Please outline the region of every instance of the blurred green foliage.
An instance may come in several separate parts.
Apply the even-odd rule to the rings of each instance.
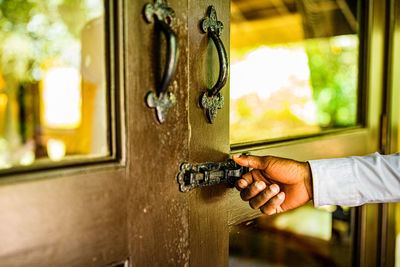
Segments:
[[[310,79],[313,92],[313,99],[317,106],[317,116],[318,124],[324,128],[336,128],[356,125],[357,121],[357,98],[358,50],[358,38],[356,35],[342,36],[334,37],[327,39],[310,39],[305,42],[305,49],[309,59]],[[345,45],[340,44],[345,42]]]
[[[244,99],[240,99],[237,104],[237,111],[239,116],[242,117],[251,117],[252,113],[252,108],[248,105]]]
[[[346,35],[327,38],[310,39],[298,43],[278,45],[273,46],[284,48],[303,47],[307,55],[310,75],[310,83],[312,94],[312,100],[316,107],[316,123],[311,123],[293,113],[293,108],[296,104],[304,109],[311,97],[297,96],[292,89],[283,88],[266,99],[262,99],[257,96],[250,94],[244,95],[240,98],[231,102],[231,118],[230,133],[231,143],[236,143],[307,135],[320,132],[325,129],[353,126],[357,124],[358,88],[358,35]],[[232,53],[242,56],[259,48],[249,48],[246,52],[242,49]]]
[[[62,56],[62,53],[69,49],[73,49],[79,54],[73,57],[65,56],[63,59],[69,64],[79,68],[80,63],[75,59],[80,57],[80,49],[74,47],[79,46],[80,32],[82,28],[89,19],[99,15],[103,12],[103,8],[102,1],[97,1],[98,5],[97,10],[93,10],[93,5],[89,7],[87,3],[91,1],[71,0],[0,0],[0,61],[2,74],[6,77],[13,78],[21,82],[33,82],[41,79],[41,65],[44,60],[57,56]]]
[[[26,93],[30,84],[37,84],[43,77],[44,70],[57,66],[69,66],[80,70],[81,64],[81,32],[83,27],[92,20],[103,15],[104,11],[104,0],[0,0],[0,93],[4,100],[0,112],[1,121],[0,126],[0,168],[9,167],[13,164],[19,164],[24,150],[31,152],[28,143],[25,147],[26,138],[27,117],[33,114],[33,108],[29,109],[26,99],[34,95]],[[36,125],[31,124],[32,128],[36,130]]]

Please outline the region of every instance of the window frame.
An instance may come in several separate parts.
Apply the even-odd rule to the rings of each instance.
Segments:
[[[384,101],[385,118],[384,123],[385,130],[382,136],[382,144],[385,154],[390,154],[399,152],[399,136],[400,110],[399,106],[400,102],[400,77],[395,74],[400,72],[400,0],[390,0],[389,5],[390,13],[387,18],[387,68],[386,73],[387,89]],[[399,203],[382,204],[381,211],[382,216],[381,223],[381,229],[382,235],[380,240],[381,266],[395,266],[396,260],[396,235],[399,231],[396,227],[396,207]]]
[[[36,162],[29,166],[14,166],[7,169],[0,169],[0,184],[6,184],[30,180],[36,180],[59,173],[71,175],[72,174],[82,172],[82,170],[88,171],[88,168],[95,170],[107,168],[120,168],[126,166],[125,115],[125,87],[124,82],[125,78],[124,71],[124,28],[123,26],[124,22],[121,13],[121,9],[119,1],[104,1],[104,5],[105,61],[106,115],[107,135],[107,141],[110,155],[102,156],[81,155],[68,157],[58,162],[47,160],[47,159],[42,162]]]

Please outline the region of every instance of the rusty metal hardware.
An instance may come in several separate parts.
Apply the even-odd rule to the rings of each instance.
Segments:
[[[185,163],[181,164],[180,171],[177,177],[180,191],[185,193],[188,192],[194,188],[206,186],[210,186],[225,183],[229,187],[233,187],[236,181],[241,178],[244,173],[248,172],[248,168],[243,167],[237,164],[233,160],[229,160],[224,162],[213,162],[194,164],[196,163]]]
[[[201,24],[201,28],[204,33],[208,33],[209,36],[213,41],[217,49],[219,60],[220,69],[217,83],[211,89],[207,89],[207,92],[203,93],[200,97],[200,106],[207,111],[206,112],[208,122],[212,124],[216,118],[218,109],[221,109],[224,105],[224,99],[220,91],[225,85],[227,81],[229,70],[229,66],[227,54],[224,45],[219,37],[223,30],[223,23],[217,19],[216,11],[214,6],[209,6],[209,16],[204,19]]]
[[[155,23],[161,26],[161,29],[165,36],[167,41],[167,48],[166,63],[164,72],[161,83],[156,93],[150,91],[146,97],[146,103],[149,108],[155,108],[157,118],[160,123],[165,122],[168,110],[176,104],[176,98],[172,92],[167,92],[169,85],[170,85],[175,73],[178,60],[178,56],[179,52],[178,47],[178,39],[175,33],[170,27],[175,21],[175,13],[173,9],[168,6],[167,0],[155,0],[155,4],[147,3],[144,7],[143,11],[146,22],[151,23],[155,17]]]

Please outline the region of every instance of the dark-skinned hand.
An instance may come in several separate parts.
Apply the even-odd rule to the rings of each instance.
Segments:
[[[278,157],[268,156],[262,157],[241,155],[233,157],[234,161],[242,166],[254,169],[244,175],[236,183],[236,187],[240,192],[241,198],[245,201],[249,201],[250,206],[254,209],[260,209],[262,213],[269,215],[284,212],[299,207],[303,205],[312,199],[312,186],[311,171],[308,163]]]

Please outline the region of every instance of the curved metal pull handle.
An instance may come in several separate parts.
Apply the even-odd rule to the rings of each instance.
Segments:
[[[213,123],[217,115],[217,110],[222,108],[224,104],[224,97],[220,94],[220,90],[224,87],[227,81],[229,70],[229,66],[227,54],[224,46],[219,36],[221,35],[223,28],[223,23],[217,20],[216,10],[215,10],[214,6],[209,6],[209,17],[205,18],[201,23],[201,27],[204,33],[208,33],[217,48],[220,68],[218,80],[216,84],[211,89],[207,89],[207,92],[203,93],[200,98],[200,106],[204,109],[206,109],[207,118],[209,123]]]
[[[155,16],[157,22],[161,27],[162,31],[166,38],[167,42],[167,51],[165,68],[160,87],[157,90],[156,94],[152,91],[149,92],[146,97],[146,104],[151,108],[155,108],[158,121],[162,124],[166,119],[168,110],[175,105],[176,99],[172,92],[166,92],[174,76],[176,70],[178,59],[179,50],[178,47],[178,39],[175,33],[171,28],[169,24],[173,24],[175,20],[175,11],[167,6],[167,1],[156,0],[154,4],[148,2],[144,7],[144,15],[147,22],[150,24]]]

